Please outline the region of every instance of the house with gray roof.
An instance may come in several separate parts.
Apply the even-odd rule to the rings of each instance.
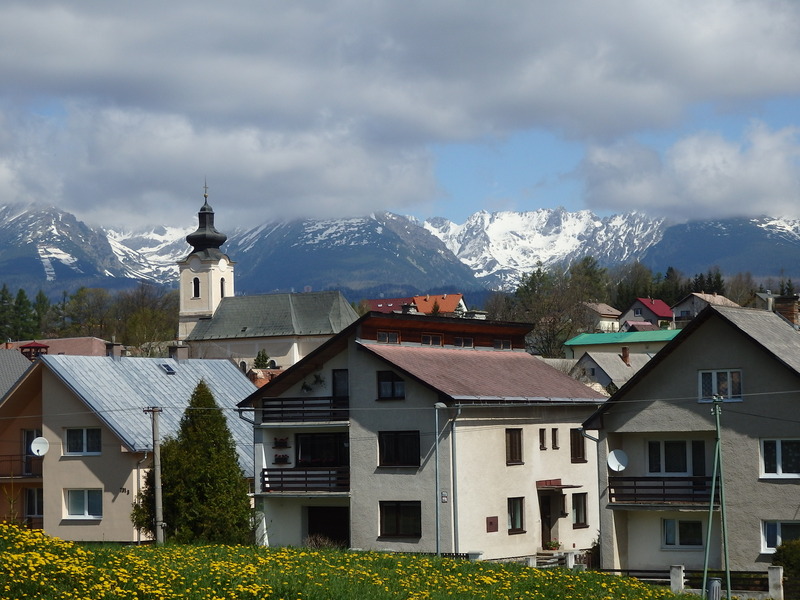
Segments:
[[[598,507],[595,447],[579,432],[579,425],[606,397],[524,351],[530,324],[373,312],[362,317],[247,398],[240,406],[253,411],[257,483],[255,498],[263,541],[269,545],[301,545],[310,536],[323,536],[344,545],[365,549],[452,553],[480,552],[485,559],[531,556],[554,539],[570,550],[589,549],[597,535]]]
[[[185,238],[192,247],[190,254],[179,263],[179,318],[178,339],[186,343],[191,358],[223,358],[233,360],[245,372],[252,368],[257,355],[263,350],[272,360],[271,368],[285,368],[293,364],[358,318],[357,314],[339,291],[270,294],[250,296],[236,296],[234,292],[235,263],[219,249],[228,237],[214,227],[214,212],[205,193],[204,203],[198,214],[199,228]]]
[[[798,432],[800,397],[800,330],[775,312],[710,304],[585,422],[584,427],[597,430],[601,512],[600,549],[603,569],[667,569],[672,565],[683,565],[688,569],[702,569],[707,556],[711,570],[724,568],[726,545],[730,569],[766,571],[779,544],[800,537],[800,442]],[[724,483],[727,545],[723,536],[721,484]]]
[[[235,365],[225,360],[42,355],[10,389],[0,402],[0,454],[5,460],[0,465],[0,519],[18,519],[64,540],[134,542],[143,539],[130,520],[131,505],[143,487],[144,477],[152,462],[153,434],[151,417],[144,409],[158,406],[160,438],[175,434],[195,387],[202,379],[209,387],[218,406],[224,411],[238,449],[240,466],[247,477],[253,477],[252,426],[240,418],[235,406],[257,389]],[[35,438],[46,439],[47,452],[37,456]]]
[[[8,391],[25,372],[30,367],[31,363],[18,349],[0,349],[0,399]]]
[[[622,387],[629,379],[651,359],[653,355],[648,353],[630,353],[627,347],[622,347],[622,351],[618,353],[610,352],[585,352],[569,373],[574,377],[580,380],[595,383],[599,385],[610,394]]]

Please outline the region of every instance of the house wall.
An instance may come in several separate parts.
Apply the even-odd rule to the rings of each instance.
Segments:
[[[563,549],[587,549],[596,541],[599,530],[596,466],[596,444],[588,439],[584,439],[587,463],[571,463],[570,428],[579,428],[581,421],[591,413],[591,408],[567,408],[529,407],[525,408],[465,409],[456,421],[455,428],[457,494],[453,494],[457,516],[457,552],[481,551],[486,559],[532,555],[542,548],[542,518],[536,481],[561,479],[562,484],[578,486],[563,490],[567,513],[559,517],[556,513],[550,531],[552,539],[560,540]],[[521,428],[522,432],[524,465],[506,465],[505,428]],[[508,498],[524,497],[525,519],[525,534],[508,533]],[[573,528],[571,511],[572,497],[575,493],[587,493],[587,527]],[[487,520],[490,516],[498,519],[498,531],[487,532]],[[539,428],[546,428],[546,449],[540,449]],[[552,446],[552,431],[558,429],[558,449]],[[558,505],[561,501],[560,494],[547,492]]]
[[[25,488],[42,488],[42,477],[22,477],[22,465],[21,459],[27,451],[23,446],[23,431],[41,429],[41,395],[37,393],[30,396],[9,398],[3,405],[3,417],[0,421],[0,476],[4,478],[0,483],[0,520],[14,521],[23,519],[25,515]]]
[[[43,401],[43,435],[50,443],[50,449],[43,461],[44,487],[44,529],[47,534],[74,541],[95,541],[130,542],[139,540],[131,522],[130,515],[133,501],[140,488],[140,476],[144,474],[136,468],[143,455],[126,451],[114,433],[48,370],[44,369],[42,377]],[[72,519],[67,517],[65,489],[98,489],[102,489],[102,519]],[[102,453],[96,456],[68,456],[64,454],[65,430],[72,427],[101,427]]]
[[[238,367],[240,362],[245,361],[247,369],[252,368],[259,350],[264,349],[270,358],[274,360],[278,366],[285,369],[293,365],[328,340],[332,336],[286,336],[284,337],[250,338],[229,340],[192,341],[188,342],[191,357],[209,359],[219,358],[234,360]]]
[[[234,296],[234,265],[225,259],[215,260],[202,260],[196,255],[190,255],[187,259],[179,264],[179,288],[180,292],[179,325],[178,339],[185,339],[194,327],[198,318],[202,316],[209,316],[213,314],[222,298],[221,280],[225,279],[225,296]],[[196,276],[200,281],[200,297],[193,297],[193,280]]]
[[[763,569],[771,562],[771,555],[763,551],[761,529],[763,520],[800,521],[800,479],[771,479],[760,476],[760,439],[797,438],[796,407],[800,401],[800,377],[762,349],[754,345],[747,336],[718,319],[711,319],[664,359],[624,397],[624,406],[615,406],[603,417],[604,429],[600,450],[602,461],[610,449],[623,448],[631,460],[624,475],[644,475],[644,439],[655,437],[681,439],[703,438],[708,440],[706,451],[713,450],[714,426],[710,403],[698,402],[698,371],[715,369],[741,369],[744,400],[740,402],[726,402],[721,405],[722,462],[725,482],[731,568],[738,570]],[[629,539],[612,542],[604,532],[603,547],[603,567],[647,568],[642,562],[647,554],[614,524],[623,520],[616,511],[606,510],[603,516],[603,532],[613,531]],[[683,553],[683,563],[689,568],[702,568],[702,559]],[[600,464],[601,486],[607,485],[607,470]],[[719,540],[712,544],[712,556],[720,557]],[[639,522],[629,514],[628,521]]]

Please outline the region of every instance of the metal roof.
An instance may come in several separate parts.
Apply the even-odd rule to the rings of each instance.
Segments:
[[[339,291],[270,294],[249,296],[235,296],[223,298],[212,318],[200,320],[187,338],[189,342],[202,340],[305,335],[334,335],[359,318],[357,314]]]
[[[568,346],[603,344],[624,344],[654,342],[667,342],[673,339],[681,330],[676,329],[635,332],[584,333],[580,334],[564,343]]]
[[[225,413],[229,428],[237,446],[239,461],[246,475],[253,476],[254,468],[252,424],[241,419],[236,409],[237,403],[252,393],[256,388],[234,364],[227,360],[193,359],[180,361],[166,358],[101,357],[87,356],[43,355],[40,360],[105,422],[132,451],[152,451],[152,429],[150,416],[142,411],[147,407],[162,407],[159,422],[161,438],[177,434],[180,422],[192,394],[201,379],[205,381],[212,393],[217,404]],[[169,368],[175,372],[169,375]]]

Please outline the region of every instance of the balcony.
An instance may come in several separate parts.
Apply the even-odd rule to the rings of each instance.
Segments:
[[[0,478],[42,478],[42,457],[36,456],[10,455],[0,455]]]
[[[609,476],[608,492],[609,504],[614,505],[662,505],[673,506],[678,505],[701,506],[708,507],[710,499],[712,478],[707,476],[687,477]],[[719,484],[715,489],[714,504],[719,505]]]
[[[279,469],[271,468],[262,470],[261,477],[261,492],[348,492],[350,488],[350,478],[349,467],[319,467]]]
[[[261,406],[261,423],[298,422],[314,422],[347,421],[349,417],[349,397],[290,397],[288,398],[263,398]]]

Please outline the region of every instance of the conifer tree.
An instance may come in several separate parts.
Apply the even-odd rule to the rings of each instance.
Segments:
[[[264,369],[268,368],[269,360],[269,356],[265,350],[260,348],[254,361],[253,368],[260,369]]]
[[[183,543],[196,542],[226,544],[247,544],[253,542],[253,534],[248,483],[238,463],[236,446],[222,411],[217,405],[205,381],[200,381],[194,391],[182,418],[177,437],[165,439],[161,446],[161,459],[163,511],[167,539]],[[153,476],[150,472],[144,490],[134,507],[132,518],[135,525],[152,533],[154,528],[154,505]]]

